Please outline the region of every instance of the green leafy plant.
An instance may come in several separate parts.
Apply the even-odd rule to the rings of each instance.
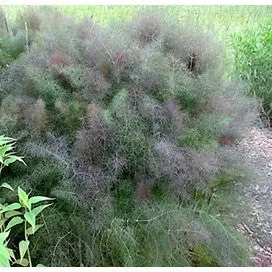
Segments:
[[[37,230],[42,227],[42,225],[36,224],[37,216],[46,208],[52,204],[40,205],[33,207],[33,205],[43,201],[52,200],[51,198],[39,196],[30,197],[24,190],[18,187],[17,193],[8,183],[3,183],[0,187],[10,190],[16,194],[18,198],[18,202],[15,202],[11,204],[0,204],[0,222],[1,227],[0,240],[0,247],[1,251],[0,256],[0,266],[10,266],[10,259],[13,264],[18,264],[24,266],[32,266],[31,258],[29,248],[30,243],[29,236],[34,235]],[[16,225],[24,225],[24,239],[19,242],[19,258],[17,258],[12,250],[7,247],[9,242],[8,238],[11,231]]]
[[[2,204],[0,202],[0,230],[1,228],[0,237],[0,267],[9,267],[10,263],[25,266],[32,266],[29,245],[30,245],[29,236],[34,234],[42,225],[36,224],[37,216],[47,207],[52,204],[38,205],[35,204],[45,201],[52,200],[51,198],[40,196],[29,197],[30,193],[27,194],[24,190],[18,187],[17,192],[7,183],[3,183],[0,187],[10,190],[17,196],[18,200],[10,204],[6,203]],[[22,157],[17,156],[12,151],[14,148],[15,140],[4,136],[0,136],[0,174],[4,166],[8,166],[15,161],[19,161],[25,164]],[[18,225],[24,225],[24,239],[19,242],[19,257],[17,258],[13,250],[8,247],[10,236],[10,232]]]
[[[5,135],[0,135],[0,175],[4,167],[8,166],[12,163],[16,161],[19,161],[25,164],[24,160],[23,162],[23,157],[17,156],[15,154],[13,150],[14,150],[15,144],[15,139],[9,137],[3,136]]]

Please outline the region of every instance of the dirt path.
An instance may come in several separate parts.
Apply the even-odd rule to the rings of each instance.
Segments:
[[[250,214],[247,215],[241,224],[241,230],[248,236],[252,238],[251,240],[253,245],[255,257],[253,259],[253,263],[258,266],[272,266],[272,130],[253,128],[249,134],[243,140],[240,144],[240,148],[247,154],[250,159],[250,161],[256,165],[256,169],[260,170],[260,179],[256,180],[256,183],[244,185],[240,188],[243,201],[243,205],[247,205],[251,210]]]

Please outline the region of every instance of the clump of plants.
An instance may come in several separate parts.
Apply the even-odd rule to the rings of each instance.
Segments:
[[[246,241],[235,229],[228,217],[228,213],[223,192],[233,192],[234,183],[252,178],[241,157],[237,159],[236,145],[251,124],[255,122],[258,111],[255,100],[245,97],[245,87],[242,82],[225,80],[222,66],[221,47],[214,36],[151,14],[143,14],[126,24],[113,24],[109,27],[102,28],[91,19],[86,18],[79,23],[52,12],[50,21],[43,23],[37,31],[41,33],[28,52],[15,61],[0,75],[1,101],[0,130],[20,140],[20,146],[27,155],[28,171],[15,164],[3,176],[3,181],[17,187],[24,179],[24,187],[38,194],[56,198],[56,205],[45,219],[47,223],[47,233],[38,231],[31,258],[48,266],[154,266],[203,265],[212,266],[245,265],[249,260],[249,252]]]

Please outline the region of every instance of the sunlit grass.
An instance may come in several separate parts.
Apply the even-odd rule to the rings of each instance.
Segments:
[[[169,17],[175,17],[181,22],[190,22],[194,24],[198,24],[204,28],[209,29],[213,29],[232,32],[235,31],[250,27],[257,27],[259,23],[266,20],[272,16],[272,6],[156,6],[157,12],[166,12]],[[103,24],[107,24],[115,20],[128,20],[140,11],[148,9],[154,9],[154,6],[58,6],[56,7],[64,13],[75,16],[79,18],[86,16],[93,16],[93,19]]]
[[[139,12],[148,9],[155,9],[159,12],[166,12],[171,17],[175,17],[181,22],[191,23],[198,24],[204,28],[213,29],[232,32],[235,31],[250,27],[257,27],[261,22],[265,21],[272,16],[272,6],[193,6],[189,5],[185,6],[108,6],[99,5],[101,6],[88,5],[59,6],[54,6],[59,10],[68,15],[73,16],[79,19],[88,16],[92,16],[94,20],[104,25],[108,24],[110,22],[120,20],[128,20]],[[26,6],[7,6],[6,9],[10,18],[15,18],[17,14],[26,8]]]

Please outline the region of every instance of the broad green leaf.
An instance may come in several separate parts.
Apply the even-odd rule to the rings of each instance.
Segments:
[[[30,203],[33,204],[43,201],[49,200],[53,200],[53,198],[51,198],[40,196],[34,196],[36,197],[31,197],[29,200]]]
[[[10,137],[8,137],[4,135],[0,135],[0,145],[1,145],[3,140],[9,140],[13,141],[16,140]]]
[[[0,243],[0,267],[10,267],[10,263],[9,261],[10,255],[8,250],[7,247]]]
[[[8,211],[11,211],[19,209],[22,207],[21,204],[16,202],[17,203],[13,203],[7,206],[4,206],[6,207],[0,209],[0,213],[4,213]]]
[[[5,213],[4,217],[7,219],[13,217],[13,216],[22,215],[22,212],[17,211],[15,210],[11,210],[13,211],[9,211]]]
[[[22,159],[25,157],[21,157],[17,156],[17,160],[21,162],[26,166],[26,164],[24,160]]]
[[[36,218],[35,213],[34,215],[33,211],[29,211],[31,212],[26,212],[24,215],[24,216],[27,221],[32,227],[35,233]]]
[[[0,235],[0,245],[4,243],[4,242],[7,238],[9,235],[10,231],[6,231],[8,232],[1,232]]]
[[[24,222],[24,221],[21,217],[17,216],[15,217],[13,217],[9,222],[7,225],[6,230],[8,230],[14,226],[20,224]]]
[[[15,139],[8,137],[7,137],[3,135],[1,135],[0,138],[0,145],[5,145],[10,143],[15,142]]]
[[[23,258],[25,259],[20,260],[16,260],[16,262],[15,263],[25,267],[26,265],[27,267],[29,263],[27,259]]]
[[[19,244],[20,260],[21,261],[22,261],[28,249],[29,245],[30,242],[27,240],[28,241],[22,240]]]
[[[8,241],[7,239],[4,243],[4,246],[8,248],[9,239]]]
[[[5,166],[9,166],[10,164],[16,162],[14,161],[18,161],[17,160],[15,156],[11,156],[13,157],[10,157],[6,159],[4,159],[3,163]]]
[[[2,227],[7,220],[8,219],[1,219],[0,222],[0,229]]]
[[[39,206],[33,209],[32,212],[35,216],[35,217],[40,213],[46,208],[47,208],[47,207],[52,205],[52,203],[50,204]]]
[[[30,204],[29,199],[25,204],[25,206],[29,209],[27,210],[31,211],[31,202]]]
[[[3,183],[3,185],[2,183],[0,187],[2,187],[8,189],[12,191],[14,191],[14,189],[7,183]]]
[[[23,163],[25,165],[26,165],[24,161],[23,162],[23,157],[19,157],[14,155],[12,155],[8,157],[9,158],[3,161],[5,162],[3,162],[5,166],[9,166],[9,164],[16,162],[14,161],[19,161]]]
[[[7,154],[5,153],[14,149],[14,143],[12,144],[5,145],[0,147],[0,156],[4,157],[5,154]]]
[[[16,260],[16,258],[12,249],[8,249],[9,255],[10,255],[10,259]]]
[[[27,206],[28,198],[29,200],[27,193],[23,190],[20,188],[20,185],[18,188],[18,195],[20,203],[24,205],[25,206]]]
[[[26,230],[26,234],[31,235],[32,235],[36,232],[38,232],[36,231],[44,225],[41,224],[39,224],[35,226],[35,230],[33,233],[33,229],[34,228],[30,227]]]

